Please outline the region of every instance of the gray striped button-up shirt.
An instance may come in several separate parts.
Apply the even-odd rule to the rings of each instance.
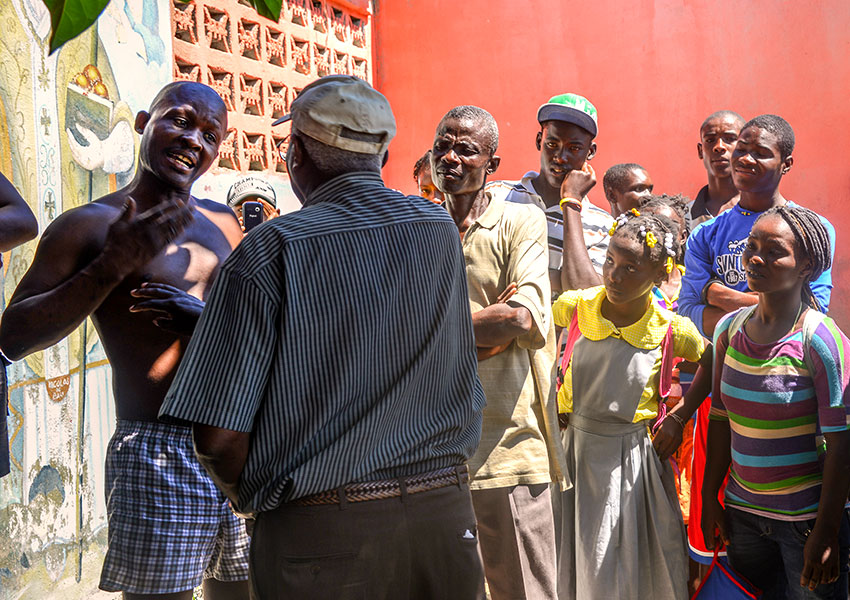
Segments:
[[[479,441],[484,397],[479,380],[461,246],[456,226],[443,208],[417,197],[406,197],[385,187],[377,173],[358,173],[339,176],[316,189],[300,211],[277,218],[252,231],[226,261],[210,292],[208,302],[159,415],[252,434],[250,452],[241,478],[238,509],[246,513],[270,510],[281,503],[352,482],[396,477],[462,464],[471,456]]]

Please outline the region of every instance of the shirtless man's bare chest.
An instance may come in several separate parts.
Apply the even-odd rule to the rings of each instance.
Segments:
[[[187,346],[194,321],[223,262],[242,237],[238,222],[233,215],[209,209],[210,201],[199,201],[192,220],[180,235],[147,263],[132,273],[109,294],[95,311],[92,317],[112,366],[117,416],[124,419],[143,420],[156,420],[158,411]],[[156,298],[145,300],[131,293],[144,285],[155,287],[158,293]],[[164,328],[158,324],[163,320],[192,320],[192,324],[172,323]],[[134,310],[149,305],[152,310]]]

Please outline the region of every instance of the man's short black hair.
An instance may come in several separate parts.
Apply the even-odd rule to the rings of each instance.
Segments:
[[[606,197],[609,201],[613,201],[612,192],[615,190],[619,192],[623,192],[628,178],[632,171],[639,170],[647,172],[645,168],[636,163],[622,163],[611,166],[605,173],[603,179],[603,189]]]
[[[792,128],[788,122],[783,118],[777,115],[769,114],[764,114],[756,117],[747,122],[741,129],[742,132],[749,127],[756,127],[768,131],[777,137],[779,151],[782,161],[792,154],[795,144],[795,136]]]
[[[148,112],[152,113],[160,104],[167,100],[171,100],[182,94],[182,98],[193,97],[197,99],[204,98],[218,109],[226,113],[227,111],[226,106],[220,96],[210,87],[202,83],[191,81],[182,80],[168,83],[158,92],[152,101]]]
[[[700,133],[709,123],[709,122],[715,119],[729,117],[733,118],[742,124],[745,122],[745,119],[738,113],[732,110],[724,109],[715,112],[709,115],[703,122],[700,127]]]
[[[423,156],[420,157],[416,162],[414,166],[413,173],[413,179],[417,182],[421,172],[426,165],[429,164],[431,153],[431,149],[428,149]]]

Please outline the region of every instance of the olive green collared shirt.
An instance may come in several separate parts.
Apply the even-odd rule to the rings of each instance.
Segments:
[[[554,379],[556,352],[555,334],[549,300],[551,295],[548,271],[547,226],[544,214],[534,206],[508,202],[491,196],[489,206],[465,233],[463,244],[469,298],[473,314],[492,304],[510,283],[517,282],[517,292],[508,302],[527,308],[534,322],[529,332],[515,339],[504,352],[478,363],[478,370],[487,401],[484,411],[481,440],[477,451],[469,461],[473,490],[555,482],[566,488],[566,471],[557,422]]]

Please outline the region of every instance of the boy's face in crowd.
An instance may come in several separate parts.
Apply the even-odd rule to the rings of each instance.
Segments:
[[[633,208],[638,208],[642,199],[651,195],[654,185],[648,172],[642,169],[632,169],[629,173],[622,190],[611,189],[613,200],[609,200],[611,207],[611,214],[615,217]]]
[[[711,175],[720,179],[725,179],[732,175],[731,157],[741,126],[739,120],[732,116],[721,116],[710,120],[700,131],[700,141],[697,145],[698,154],[702,161],[707,172]]]
[[[486,135],[473,120],[463,120],[448,118],[440,123],[433,145],[431,158],[432,176],[437,188],[446,194],[458,194],[473,193],[483,188],[488,174],[496,170],[499,161],[498,157],[492,156],[489,150]]]
[[[778,215],[770,215],[758,220],[751,231],[742,255],[742,263],[746,273],[749,288],[756,292],[770,292],[794,289],[797,284],[804,281],[810,270],[809,261],[800,255],[794,234],[783,218]]]
[[[791,155],[782,160],[777,135],[755,126],[751,126],[741,131],[732,154],[731,162],[733,171],[732,176],[735,187],[742,192],[770,192],[776,189],[783,174],[790,168],[793,161]]]
[[[222,103],[216,102],[206,94],[192,94],[187,90],[177,88],[157,104],[150,113],[143,111],[136,116],[136,131],[143,132],[140,150],[140,165],[177,189],[188,190],[194,181],[210,167],[218,154],[218,148],[226,133],[227,116]]]
[[[438,204],[442,203],[444,199],[442,194],[437,188],[433,181],[432,176],[430,160],[421,166],[417,180],[420,196],[433,202]]]
[[[537,134],[536,145],[541,154],[540,172],[549,186],[558,189],[568,173],[573,170],[580,170],[586,161],[593,157],[596,151],[596,146],[590,133],[577,125],[561,121],[545,121],[542,126],[542,130]]]

